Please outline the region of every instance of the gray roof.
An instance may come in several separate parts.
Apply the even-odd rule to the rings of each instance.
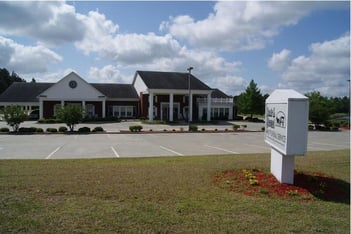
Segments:
[[[14,82],[1,94],[0,95],[0,102],[38,102],[37,96],[48,88],[52,86],[54,84],[52,83],[32,83],[18,82]]]
[[[211,95],[212,98],[231,98],[233,97],[229,96],[220,90],[216,88],[217,89],[213,89],[213,91]]]
[[[33,83],[17,82],[13,82],[0,96],[0,102],[38,102],[38,96],[43,92],[50,87],[56,83]],[[108,98],[120,99],[118,98],[136,99],[137,101],[138,97],[137,92],[131,84],[113,84],[101,83],[99,84],[90,84],[94,87]]]
[[[111,98],[121,99],[125,98],[132,99],[139,99],[138,95],[133,85],[129,84],[118,84],[98,83],[92,83],[91,85],[106,96],[106,97]]]
[[[139,75],[149,89],[183,89],[188,90],[188,73],[172,72],[147,71],[138,71],[135,73],[139,74]],[[197,78],[191,74],[190,83],[191,89],[196,90],[212,90],[211,88]]]

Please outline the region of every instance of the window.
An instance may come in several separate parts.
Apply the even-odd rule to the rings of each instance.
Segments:
[[[133,117],[134,115],[134,107],[132,106],[113,106],[113,116],[116,117],[120,118]]]

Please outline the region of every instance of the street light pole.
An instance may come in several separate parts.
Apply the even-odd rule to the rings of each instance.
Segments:
[[[191,77],[191,71],[193,68],[194,67],[189,67],[188,69],[187,67],[188,75],[188,124],[190,128],[190,106],[191,102],[190,104],[191,89],[191,85],[190,81]]]

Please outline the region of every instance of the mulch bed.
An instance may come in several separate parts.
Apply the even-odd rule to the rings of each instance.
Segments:
[[[273,198],[290,199],[304,201],[313,201],[317,199],[345,203],[350,203],[350,183],[319,173],[295,172],[293,185],[287,184],[282,184],[270,173],[261,169],[244,169],[242,170],[228,170],[214,175],[213,180],[214,184],[219,187],[228,191],[241,193],[248,196],[275,197]]]

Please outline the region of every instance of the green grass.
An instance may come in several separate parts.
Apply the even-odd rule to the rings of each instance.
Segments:
[[[217,188],[213,183],[213,177],[216,173],[231,169],[252,168],[260,168],[269,169],[270,159],[269,154],[253,154],[249,155],[238,155],[148,158],[140,159],[48,160],[0,160],[0,233],[14,232],[37,233],[107,233],[115,232],[130,233],[278,233],[350,233],[350,205],[342,202],[330,202],[319,200],[312,202],[304,202],[263,197],[251,197]],[[300,171],[321,172],[350,183],[350,150],[342,151],[310,152],[307,157],[296,157],[296,169]]]

